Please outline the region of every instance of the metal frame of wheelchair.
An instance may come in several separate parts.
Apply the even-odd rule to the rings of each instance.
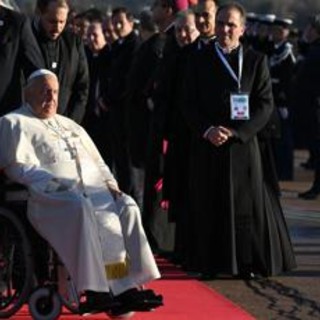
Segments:
[[[8,318],[12,316],[26,303],[28,303],[30,313],[34,320],[53,320],[58,319],[64,306],[73,313],[78,313],[78,308],[80,303],[80,299],[70,278],[51,247],[46,243],[47,250],[46,254],[47,258],[42,269],[46,271],[47,277],[39,279],[36,273],[38,258],[35,252],[35,245],[32,240],[36,233],[33,229],[28,221],[26,214],[26,209],[27,191],[16,184],[9,183],[1,176],[0,208],[0,318]]]

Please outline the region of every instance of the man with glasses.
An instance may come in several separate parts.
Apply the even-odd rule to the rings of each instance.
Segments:
[[[188,248],[193,254],[193,259],[190,263],[194,270],[210,277],[221,274],[229,274],[245,278],[252,278],[256,273],[265,276],[275,275],[296,267],[291,243],[277,195],[267,182],[263,173],[257,134],[266,124],[273,110],[273,102],[271,82],[266,56],[241,45],[240,39],[244,33],[246,12],[238,2],[220,6],[217,12],[215,32],[216,40],[213,44],[197,51],[193,56],[185,77],[186,84],[182,110],[192,131],[192,137],[190,151],[190,182],[189,209],[194,228],[192,244]]]

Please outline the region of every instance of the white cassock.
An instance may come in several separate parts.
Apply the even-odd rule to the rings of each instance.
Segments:
[[[34,227],[53,247],[69,272],[79,292],[89,290],[104,292],[111,291],[116,295],[130,288],[139,286],[149,281],[161,277],[144,232],[138,207],[132,198],[124,194],[115,201],[108,187],[117,188],[117,183],[92,141],[83,128],[64,116],[56,115],[48,119],[40,119],[33,115],[31,107],[26,105],[0,118],[0,166],[12,180],[27,185],[30,196],[28,202],[28,217]]]

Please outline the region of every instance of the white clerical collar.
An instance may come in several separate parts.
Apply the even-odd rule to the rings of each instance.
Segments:
[[[209,37],[201,36],[200,35],[200,40],[205,44],[207,44],[211,41],[215,39],[217,37],[214,35]]]
[[[216,36],[214,35],[210,37],[204,37],[200,36],[199,39],[198,43],[197,44],[197,49],[200,50],[202,49],[203,45],[206,46],[214,40],[215,40]]]
[[[172,22],[165,28],[163,32],[166,33],[169,29],[170,31],[170,27],[171,29],[174,25],[174,21]]]
[[[233,51],[239,48],[240,46],[240,44],[239,44],[236,46],[229,48],[225,48],[220,45],[218,41],[216,43],[217,46],[223,54],[229,54]]]

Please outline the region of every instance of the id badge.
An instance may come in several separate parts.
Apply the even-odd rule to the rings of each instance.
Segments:
[[[249,94],[245,93],[231,93],[230,97],[231,113],[231,120],[248,120],[250,119],[249,106]]]

